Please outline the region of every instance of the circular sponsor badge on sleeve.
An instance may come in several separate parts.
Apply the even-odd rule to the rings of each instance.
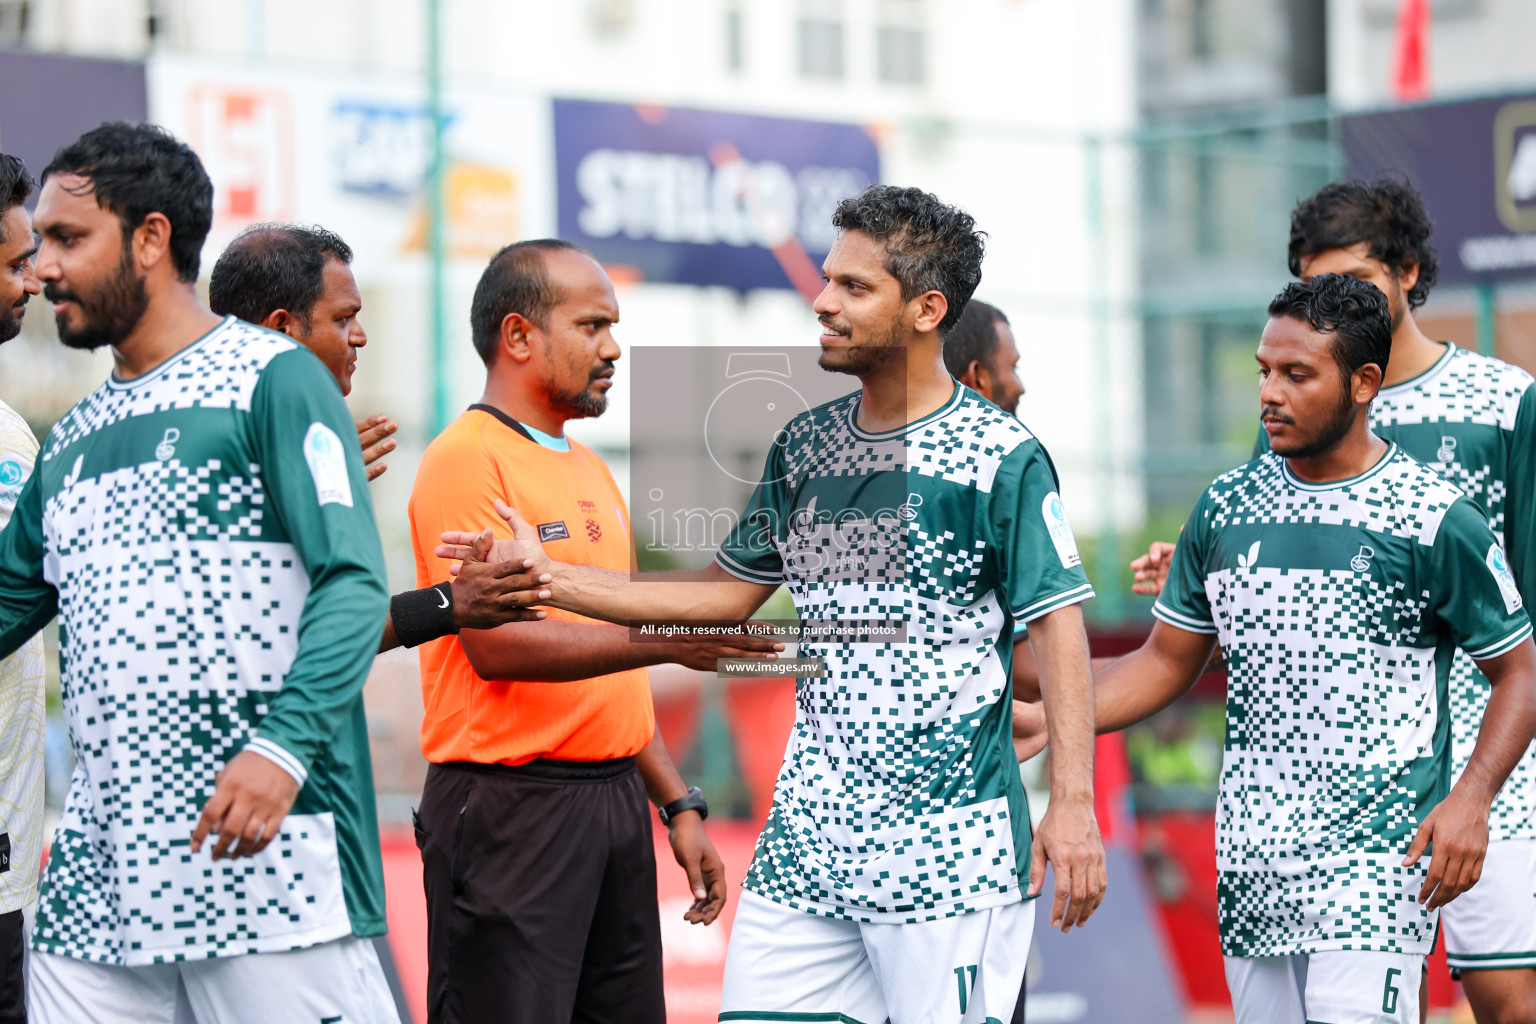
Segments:
[[[1069,568],[1080,565],[1081,560],[1070,525],[1067,520],[1063,504],[1058,493],[1052,490],[1045,498],[1042,504],[1042,515],[1057,554],[1063,566]]]

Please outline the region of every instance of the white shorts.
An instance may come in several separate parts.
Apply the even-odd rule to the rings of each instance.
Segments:
[[[975,1024],[1011,1021],[1020,994],[1032,935],[1035,900],[923,923],[868,924],[822,917],[781,905],[744,890],[733,923],[725,967],[720,1022],[842,1021],[851,1024]]]
[[[300,1024],[400,1024],[396,1006],[371,939],[348,937],[297,950],[133,967],[99,964],[47,952],[27,951],[27,999],[29,1019],[36,1024],[271,1024],[278,1021]]]
[[[1307,954],[1255,958],[1225,957],[1225,973],[1234,1008],[1235,1024],[1419,1024],[1418,1002],[1424,955],[1368,951],[1329,951]]]
[[[1536,967],[1536,839],[1519,839],[1490,842],[1478,883],[1441,909],[1449,967],[1460,971]]]

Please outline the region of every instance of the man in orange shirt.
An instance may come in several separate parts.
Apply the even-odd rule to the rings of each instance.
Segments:
[[[421,742],[430,766],[417,821],[429,915],[429,1019],[432,1023],[563,1024],[572,1020],[664,1024],[659,920],[647,792],[661,810],[675,855],[688,874],[695,900],[685,919],[708,924],[726,901],[722,865],[701,824],[707,808],[699,791],[685,786],[656,733],[646,666],[671,661],[713,671],[718,658],[773,651],[780,645],[746,636],[704,643],[633,644],[626,629],[552,609],[544,622],[520,622],[431,641],[420,648],[425,708]],[[473,520],[511,534],[493,506],[498,497],[526,510],[549,551],[568,562],[628,572],[633,548],[625,502],[605,464],[587,448],[563,436],[566,420],[602,414],[620,350],[611,334],[620,314],[610,280],[590,255],[566,242],[517,242],[493,258],[477,286],[471,312],[474,343],[488,369],[484,395],[427,447],[409,505],[419,587],[447,582],[451,562],[434,556],[441,533]]]
[[[314,352],[335,378],[344,396],[350,396],[358,351],[368,343],[359,315],[363,301],[350,266],[354,252],[341,237],[317,225],[263,223],[246,229],[230,243],[214,265],[209,282],[209,307],[218,316],[233,316],[283,334]],[[453,583],[394,595],[379,646],[380,653],[402,646],[411,647],[465,629],[487,629],[507,622],[544,618],[545,612],[525,610],[537,600],[538,579],[520,574],[524,590],[510,593],[487,571],[471,568],[458,574]],[[383,415],[356,421],[368,481],[376,480],[387,468],[380,459],[395,449],[396,423]]]

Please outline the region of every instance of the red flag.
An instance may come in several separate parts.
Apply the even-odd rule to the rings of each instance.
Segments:
[[[1430,0],[1401,0],[1396,28],[1396,41],[1393,80],[1394,93],[1399,102],[1418,102],[1429,98],[1428,50],[1430,23]]]

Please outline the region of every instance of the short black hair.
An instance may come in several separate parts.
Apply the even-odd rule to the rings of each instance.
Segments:
[[[1438,277],[1438,256],[1429,242],[1434,226],[1416,189],[1408,181],[1384,178],[1371,182],[1359,180],[1331,183],[1298,204],[1292,213],[1288,263],[1291,273],[1299,276],[1302,258],[1366,242],[1370,258],[1382,263],[1396,275],[1417,266],[1417,280],[1407,295],[1410,309],[1419,308],[1426,300]]]
[[[504,247],[492,257],[477,284],[472,301],[470,315],[473,345],[486,365],[490,366],[494,360],[502,322],[514,311],[541,328],[547,326],[547,316],[561,300],[550,280],[545,261],[545,254],[556,251],[571,251],[590,256],[589,252],[576,244],[560,239],[539,239],[517,242]]]
[[[835,209],[831,223],[841,231],[858,231],[884,243],[886,254],[883,267],[900,283],[903,301],[937,289],[948,300],[948,312],[938,327],[946,332],[956,324],[980,281],[986,234],[975,229],[974,217],[917,188],[872,184],[855,196],[844,198]]]
[[[1307,323],[1315,332],[1333,335],[1332,354],[1346,382],[1365,364],[1376,363],[1385,375],[1391,350],[1392,326],[1386,296],[1373,285],[1348,275],[1323,273],[1305,282],[1291,282],[1273,299],[1268,308],[1269,317],[1284,316]]]
[[[285,309],[308,327],[313,310],[324,289],[324,266],[329,259],[350,265],[354,252],[337,234],[316,225],[261,223],[246,229],[230,243],[212,268],[209,286],[209,306],[217,315],[231,315],[258,325],[277,309]]]
[[[43,183],[54,174],[76,175],[89,179],[98,204],[120,217],[125,242],[150,213],[161,212],[171,224],[170,257],[180,279],[189,283],[198,279],[200,252],[211,226],[213,186],[195,152],[165,129],[156,125],[109,122],[91,130],[57,152],[41,174]]]
[[[967,367],[974,361],[990,369],[1000,343],[996,322],[1008,323],[1007,317],[995,307],[980,300],[970,299],[955,325],[944,334],[943,353],[947,371],[956,378],[963,375]]]
[[[12,155],[0,153],[0,217],[8,213],[12,208],[24,204],[35,187],[35,183],[26,169],[22,160]],[[0,228],[0,241],[4,241],[3,228]]]

